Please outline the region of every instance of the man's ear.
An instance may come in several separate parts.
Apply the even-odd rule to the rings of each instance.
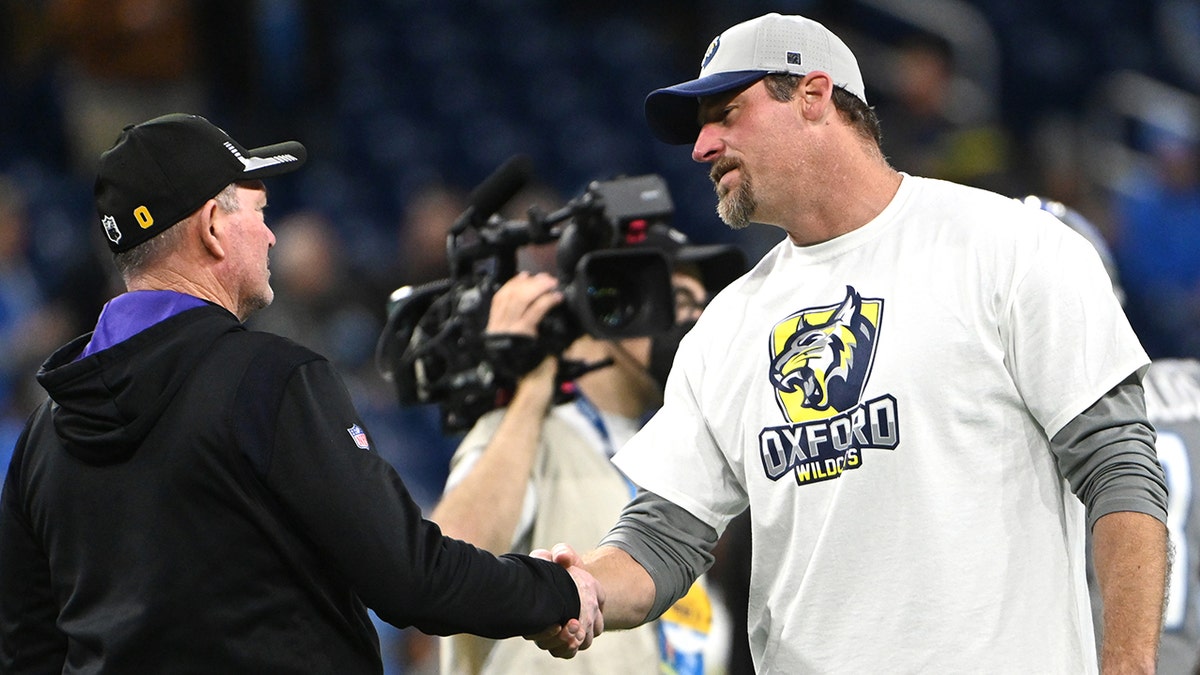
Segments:
[[[220,209],[215,199],[210,199],[199,209],[197,228],[204,249],[217,260],[221,260],[225,258],[224,244],[228,220]]]
[[[797,97],[801,105],[801,113],[805,119],[812,121],[820,119],[832,106],[833,83],[829,75],[821,71],[812,71],[804,76],[798,88]]]

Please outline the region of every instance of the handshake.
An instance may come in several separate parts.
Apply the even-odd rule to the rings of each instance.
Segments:
[[[524,636],[531,641],[557,658],[571,659],[580,651],[588,649],[595,638],[604,631],[604,620],[603,611],[605,600],[604,590],[598,580],[584,568],[581,556],[566,544],[557,544],[552,551],[538,549],[531,552],[531,557],[558,563],[568,571],[576,583],[580,601],[579,619],[572,619],[562,626],[552,626],[537,634]]]

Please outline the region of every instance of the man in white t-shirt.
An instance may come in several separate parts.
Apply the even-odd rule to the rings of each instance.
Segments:
[[[650,93],[645,108],[652,132],[667,143],[693,144],[692,159],[711,165],[721,218],[736,229],[752,221],[777,225],[789,235],[750,271],[719,294],[679,347],[660,411],[613,460],[641,489],[599,548],[582,558],[567,545],[545,553],[562,563],[583,562],[605,587],[605,628],[621,628],[653,619],[709,564],[708,551],[731,518],[750,506],[754,548],[748,622],[752,655],[759,672],[1097,672],[1085,569],[1085,534],[1090,527],[1105,610],[1102,661],[1105,672],[1153,672],[1167,571],[1166,492],[1140,383],[1148,361],[1090,244],[1051,216],[990,192],[899,173],[888,164],[855,57],[839,38],[809,18],[769,14],[725,30],[708,48],[697,79]],[[538,645],[567,655],[554,635],[542,635]]]

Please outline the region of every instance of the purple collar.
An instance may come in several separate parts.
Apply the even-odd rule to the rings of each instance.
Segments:
[[[204,306],[206,302],[196,297],[169,290],[148,290],[128,292],[111,299],[103,308],[91,339],[78,358],[83,358],[113,346],[157,323],[189,309]]]

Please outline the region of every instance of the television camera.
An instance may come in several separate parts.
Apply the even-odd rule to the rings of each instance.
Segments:
[[[591,182],[584,192],[556,211],[545,213],[537,206],[529,208],[527,221],[508,220],[495,213],[527,183],[532,172],[529,158],[520,154],[508,160],[470,194],[467,208],[452,224],[446,240],[450,277],[418,286],[399,287],[389,299],[387,321],[376,350],[377,368],[394,385],[401,405],[438,404],[445,432],[468,430],[482,414],[505,403],[519,378],[549,354],[560,356],[573,341],[585,333],[605,340],[651,335],[672,329],[675,319],[670,263],[662,249],[636,246],[657,223],[668,223],[674,208],[663,178],[654,174]],[[541,321],[536,339],[510,335],[485,335],[491,297],[517,270],[517,252],[522,246],[555,242],[555,267],[564,300]],[[560,360],[559,382],[569,381],[608,362],[592,364]]]

